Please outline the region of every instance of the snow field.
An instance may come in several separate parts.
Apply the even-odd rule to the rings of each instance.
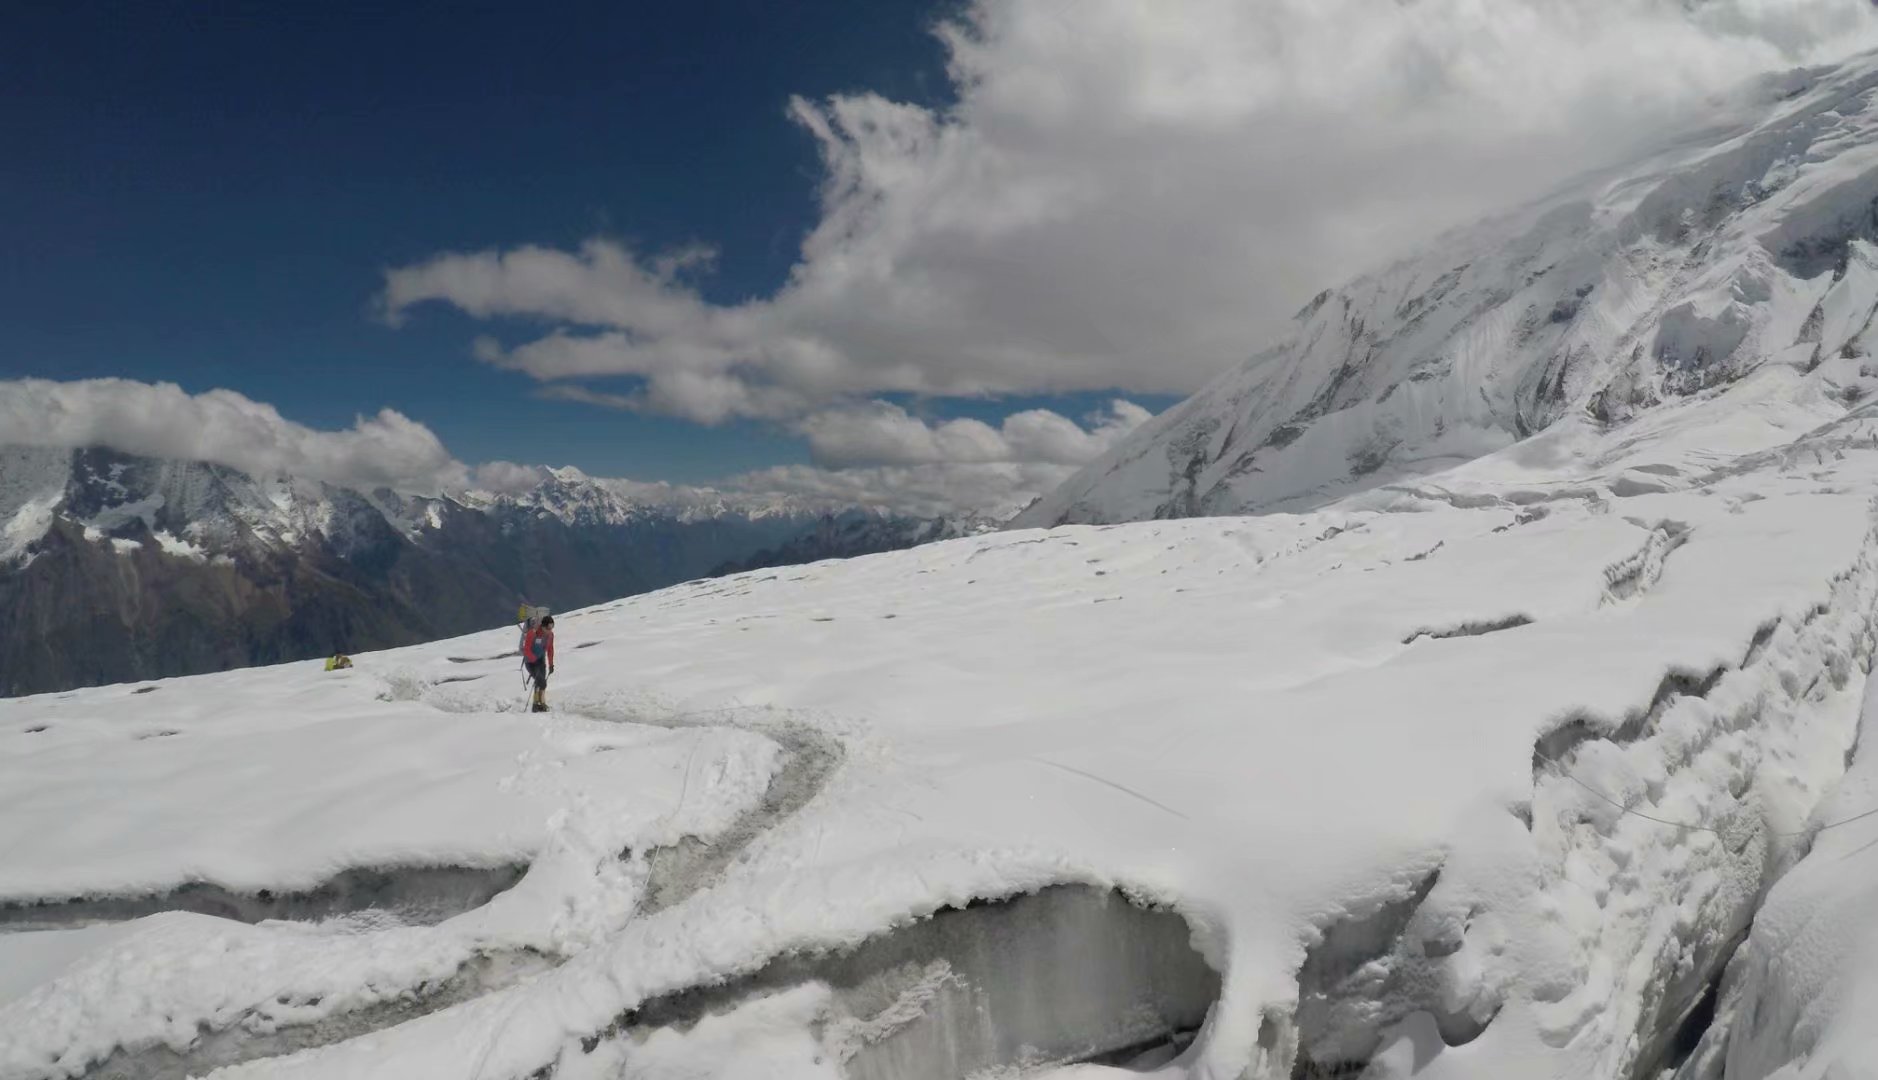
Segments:
[[[217,1077],[903,1075],[924,1037],[978,1046],[972,1067],[1101,1073],[1112,1051],[1079,1031],[1131,1032],[1166,1078],[1287,1077],[1299,1062],[1386,1077],[1627,1077],[1678,1064],[1677,1036],[1773,882],[1804,854],[1815,809],[1844,770],[1871,656],[1878,420],[1858,409],[1797,434],[1817,406],[1765,404],[1825,379],[1824,368],[1791,378],[1770,372],[1687,406],[1660,429],[1619,428],[1578,480],[1534,450],[1316,513],[999,533],[887,555],[703,581],[562,616],[553,715],[523,714],[510,629],[370,656],[335,674],[315,663],[0,702],[0,906],[56,920],[75,896],[166,896],[195,881],[238,891],[314,889],[360,868],[529,866],[515,887],[429,927],[391,910],[255,925],[176,911],[103,925],[0,934],[0,1077],[73,1076],[94,1064],[228,1066]],[[999,919],[1059,887],[1127,896],[1178,916],[1218,991],[1196,1033],[1146,971],[1189,971],[1118,909],[1004,933]],[[1137,959],[1058,985],[1037,981],[1094,941]],[[1736,431],[1733,458],[1700,451],[1716,431]],[[1015,976],[970,958],[990,941]]]
[[[1741,931],[1763,885],[1799,851],[1791,840],[1842,766],[1870,648],[1873,456],[1850,428],[1820,436],[1822,465],[1720,476],[1685,491],[1620,495],[1609,486],[1532,506],[1458,507],[1422,499],[1423,512],[1344,512],[1003,534],[883,556],[701,582],[563,617],[557,721],[595,732],[583,715],[755,726],[784,714],[841,742],[844,756],[823,787],[669,905],[601,922],[566,964],[352,1041],[230,1069],[231,1076],[508,1076],[552,1066],[558,1076],[736,1075],[786,1051],[806,1075],[840,1075],[830,1019],[846,1014],[813,972],[689,1028],[619,1025],[693,987],[740,986],[781,959],[899,939],[933,912],[1064,885],[1121,886],[1181,913],[1223,989],[1197,1039],[1161,1071],[1168,1077],[1284,1076],[1300,1052],[1322,1066],[1369,1061],[1376,1076],[1421,1054],[1420,1076],[1619,1076],[1656,1060]],[[361,658],[360,680],[382,667],[410,671],[408,697],[370,707],[525,726],[466,676],[505,677],[510,632]],[[1717,829],[1693,833],[1618,812],[1566,773],[1641,813]],[[630,893],[583,862],[567,876]]]

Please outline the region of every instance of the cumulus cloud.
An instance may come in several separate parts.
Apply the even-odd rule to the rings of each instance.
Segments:
[[[420,268],[390,274],[382,299],[388,318],[397,322],[405,308],[425,300],[446,299],[473,316],[526,315],[597,325],[637,325],[653,335],[683,328],[693,321],[702,305],[678,286],[678,273],[710,262],[711,253],[700,247],[677,252],[643,267],[614,245],[593,240],[575,254],[530,245],[504,254],[443,256]]]
[[[68,382],[27,379],[0,382],[0,443],[62,447],[105,446],[130,454],[218,463],[260,476],[284,473],[367,490],[382,486],[410,492],[433,492],[463,483],[467,473],[428,428],[391,409],[358,418],[349,430],[321,431],[284,419],[274,407],[220,388],[192,396],[174,384],[103,378]]]
[[[27,379],[0,381],[0,445],[106,447],[137,455],[222,464],[256,476],[291,475],[363,490],[381,487],[421,494],[473,490],[510,495],[525,493],[552,477],[583,478],[576,470],[494,460],[470,467],[455,459],[431,430],[391,409],[358,418],[349,430],[321,431],[284,419],[274,407],[225,389],[190,395],[174,384],[102,379],[65,382]],[[828,508],[855,504],[919,515],[1009,512],[1051,487],[1148,415],[1136,405],[1117,400],[1083,426],[1043,410],[1014,415],[997,428],[969,420],[932,426],[893,407],[839,421],[857,425],[829,445],[829,460],[817,465],[779,467],[732,478],[718,488],[618,479],[596,481],[627,497],[661,505],[711,505],[728,495],[785,500]],[[957,424],[983,429],[983,448],[973,460],[960,463],[930,443],[951,440]],[[828,466],[892,457],[896,465],[860,468]],[[844,454],[842,447],[871,437],[884,446]],[[868,436],[858,429],[872,424],[885,433]]]
[[[913,415],[899,405],[881,401],[859,402],[810,414],[788,424],[788,429],[806,438],[815,464],[783,466],[744,474],[726,481],[725,491],[752,497],[803,500],[819,505],[859,505],[923,516],[969,513],[1005,517],[1066,479],[1079,466],[1091,462],[1152,415],[1134,402],[1118,398],[1078,422],[1051,410],[1033,409],[1012,413],[996,425],[968,418],[932,422]],[[609,481],[627,495],[669,503],[688,491],[711,495],[711,489],[626,488],[627,481]],[[596,395],[578,386],[547,387],[543,395],[621,407],[614,395]]]
[[[468,474],[468,486],[477,490],[498,494],[520,494],[533,489],[549,478],[549,470],[539,465],[525,465],[504,461],[493,461],[478,465]]]
[[[948,48],[957,104],[938,111],[861,93],[790,103],[789,116],[818,142],[825,168],[820,217],[787,281],[774,295],[731,306],[706,303],[688,275],[708,270],[709,251],[697,248],[649,258],[602,239],[568,252],[539,248],[447,254],[387,272],[382,303],[393,320],[430,301],[480,316],[545,320],[548,330],[510,348],[486,341],[478,355],[548,382],[629,376],[633,389],[607,403],[710,422],[747,416],[803,426],[833,460],[903,464],[939,454],[980,465],[1017,433],[958,424],[927,428],[864,400],[881,394],[982,395],[1075,391],[1188,392],[1253,348],[1309,295],[1442,229],[1531,194],[1686,120],[1744,77],[1878,46],[1878,18],[1868,0],[1200,0],[1173,7],[1130,0],[980,0],[937,30]],[[1074,434],[1036,432],[1050,462]]]
[[[878,401],[816,413],[796,423],[795,430],[806,437],[817,464],[834,468],[874,465],[1025,463],[1075,466],[1088,463],[1152,415],[1127,400],[1115,400],[1105,412],[1088,417],[1088,429],[1053,411],[1038,409],[1013,413],[997,427],[975,419],[956,419],[933,424],[913,416],[900,406]]]

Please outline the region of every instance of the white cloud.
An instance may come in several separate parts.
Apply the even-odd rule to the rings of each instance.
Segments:
[[[1007,417],[1002,424],[1002,433],[1012,448],[1012,459],[1020,461],[1036,461],[1072,465],[1086,464],[1108,450],[1113,444],[1151,418],[1151,412],[1130,401],[1118,399],[1110,403],[1109,411],[1086,418],[1091,426],[1087,431],[1058,414],[1047,410],[1030,410]]]
[[[835,468],[878,465],[907,465],[951,462],[970,464],[986,463],[1085,465],[1150,416],[1146,409],[1125,400],[1115,400],[1107,412],[1090,417],[1088,430],[1055,412],[1039,409],[1019,412],[1006,417],[997,428],[976,419],[957,419],[931,424],[890,403],[877,401],[815,413],[797,422],[793,429],[807,438],[817,464]]]
[[[541,466],[520,464],[499,460],[480,464],[470,471],[467,485],[476,490],[499,494],[519,494],[529,491],[549,478],[548,470]]]
[[[413,492],[432,492],[463,483],[466,472],[428,428],[391,409],[357,419],[350,430],[320,431],[284,419],[274,407],[225,389],[190,395],[174,384],[102,379],[63,382],[29,379],[0,381],[0,443],[61,447],[105,446],[130,454],[218,463],[258,475],[285,473],[367,490],[382,486]]]
[[[432,299],[446,299],[474,316],[530,315],[592,325],[637,325],[649,334],[664,334],[687,327],[698,315],[701,305],[677,284],[680,271],[710,263],[709,251],[692,248],[641,266],[615,245],[591,240],[576,254],[529,245],[510,252],[441,256],[422,267],[391,273],[382,300],[388,317],[395,322],[409,305]]]
[[[1152,415],[1146,409],[1119,398],[1079,423],[1050,410],[1036,409],[1009,414],[996,426],[971,418],[928,422],[887,401],[857,402],[813,413],[789,423],[789,430],[807,439],[815,464],[782,466],[744,474],[726,481],[725,491],[761,498],[791,498],[827,505],[862,505],[922,516],[963,513],[1006,516],[1063,481],[1078,467],[1093,460]],[[685,498],[709,498],[712,489],[674,488],[607,481],[623,494],[665,503]],[[619,408],[637,407],[637,402],[619,395],[597,394],[579,386],[551,385],[541,395]],[[485,465],[476,471],[478,486],[504,491],[495,483],[485,483]],[[493,482],[512,475],[504,471],[489,473]]]
[[[105,379],[63,382],[29,379],[0,381],[0,445],[107,447],[131,454],[221,464],[257,476],[285,474],[363,490],[385,487],[418,494],[473,489],[500,494],[521,494],[550,478],[544,466],[493,460],[470,468],[455,459],[430,429],[390,409],[357,420],[349,430],[321,431],[287,420],[272,406],[225,389],[190,395],[174,384]],[[1083,428],[1054,412],[1017,413],[998,429],[970,420],[931,427],[898,409],[882,413],[883,446],[850,455],[859,461],[897,455],[895,466],[861,468],[781,467],[735,477],[722,488],[734,494],[793,499],[824,506],[863,505],[916,514],[1009,511],[1049,488],[1147,415],[1137,406],[1118,400]],[[625,496],[660,505],[711,505],[720,497],[713,488],[619,479],[597,481]],[[985,443],[976,461],[960,464],[937,450],[915,451],[926,439],[952,440],[960,423],[982,429]],[[1041,451],[1026,449],[1025,440],[1044,442]],[[579,477],[578,470],[560,469],[563,477]],[[1019,460],[1033,453],[1052,460]]]
[[[982,0],[943,28],[959,102],[939,112],[862,93],[792,103],[789,115],[818,141],[826,168],[821,216],[786,284],[773,296],[727,307],[706,303],[685,276],[709,261],[699,248],[648,260],[604,240],[564,253],[540,248],[448,255],[388,272],[382,302],[395,320],[422,302],[443,301],[479,317],[520,316],[549,321],[551,331],[512,348],[484,344],[481,357],[549,381],[630,375],[638,388],[613,403],[713,423],[735,416],[794,422],[842,409],[862,416],[805,421],[847,461],[875,445],[888,465],[939,450],[982,462],[986,432],[946,425],[923,432],[858,401],[878,394],[973,395],[1075,391],[1188,392],[1249,351],[1307,296],[1443,228],[1530,194],[1695,114],[1744,76],[1878,46],[1878,18],[1868,0],[1195,0],[1172,5],[1126,0]],[[1073,434],[1036,431],[1042,461],[1074,455],[1058,444]]]

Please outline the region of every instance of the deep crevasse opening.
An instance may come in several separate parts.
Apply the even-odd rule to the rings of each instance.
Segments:
[[[781,956],[748,977],[644,1001],[546,1072],[562,1078],[616,1076],[628,1067],[656,1076],[662,1063],[693,1061],[701,1069],[717,1054],[739,1056],[788,1019],[812,1018],[817,1038],[785,1040],[767,1052],[813,1065],[849,1080],[951,1080],[992,1070],[1087,1061],[1146,1067],[1169,1059],[1202,1024],[1219,995],[1220,979],[1194,947],[1189,922],[1175,912],[1139,905],[1115,890],[1064,884],[1027,895],[947,909],[838,953]]]
[[[1656,695],[1619,722],[1568,719],[1539,743],[1531,804],[1514,808],[1528,833],[1536,888],[1512,903],[1454,860],[1382,909],[1323,928],[1300,971],[1297,1009],[1268,1011],[1260,1041],[1271,1066],[1255,1065],[1251,1077],[1294,1078],[1344,1076],[1375,1080],[1478,1075],[1436,1062],[1442,1050],[1486,1038],[1509,1006],[1525,1011],[1516,1023],[1553,1050],[1580,1054],[1579,1075],[1639,1080],[1710,1058],[1732,1012],[1720,990],[1723,970],[1744,940],[1767,891],[1804,856],[1813,838],[1807,818],[1845,771],[1857,733],[1859,704],[1873,657],[1872,610],[1878,588],[1870,537],[1857,564],[1834,580],[1828,603],[1770,624],[1743,646],[1741,664],[1705,673],[1670,672]],[[1722,1072],[1685,1072],[1678,1080],[1724,1080]]]

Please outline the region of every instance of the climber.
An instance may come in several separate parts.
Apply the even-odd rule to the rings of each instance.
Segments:
[[[350,658],[341,653],[336,653],[326,661],[325,670],[329,671],[348,669],[353,666]]]
[[[554,621],[552,615],[545,615],[524,634],[522,645],[522,654],[526,670],[533,686],[531,701],[531,712],[548,712],[545,695],[548,678],[554,671]]]

